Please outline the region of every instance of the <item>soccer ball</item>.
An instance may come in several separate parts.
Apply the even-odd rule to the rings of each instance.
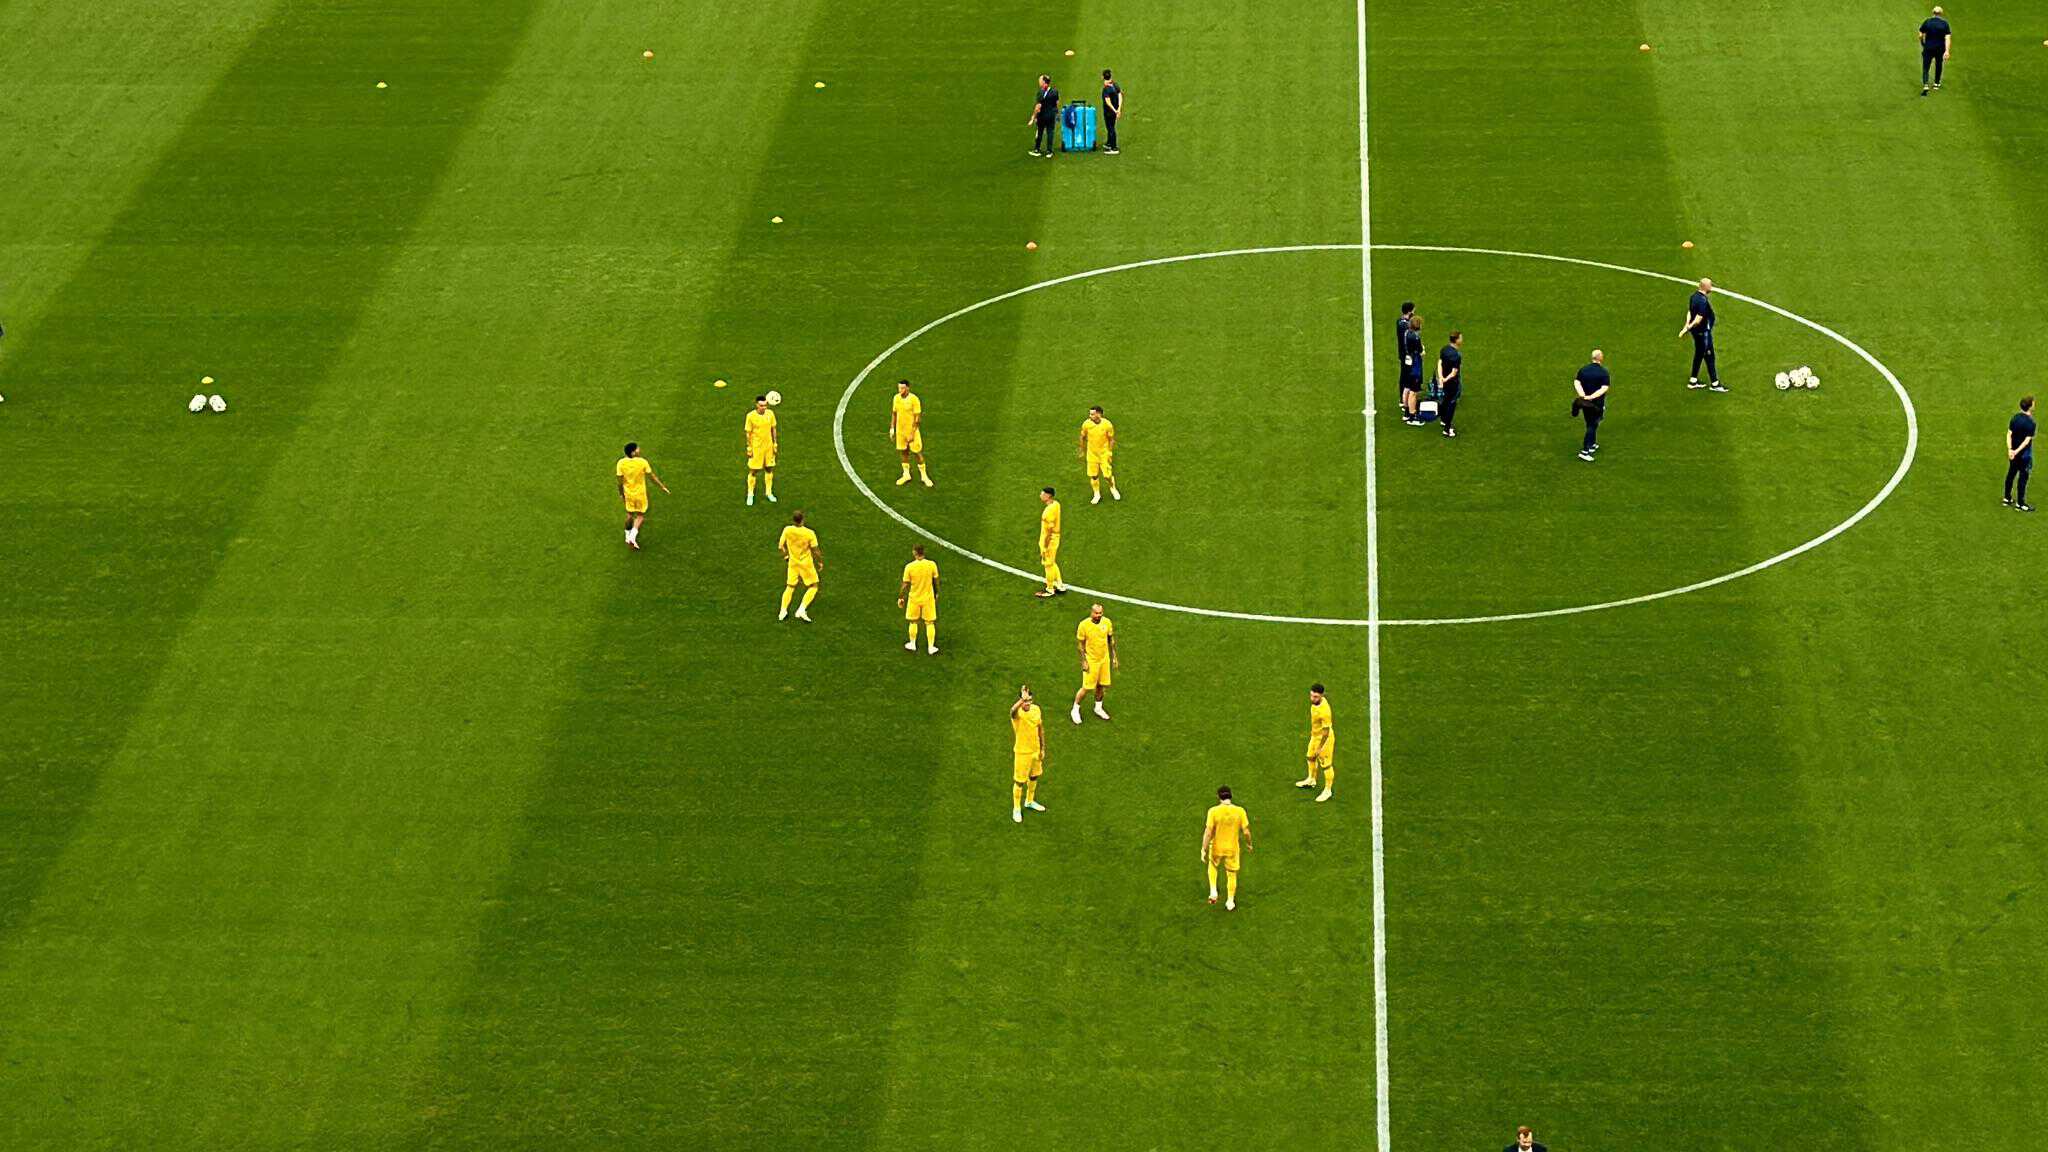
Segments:
[[[1805,387],[1809,389],[1817,389],[1820,385],[1821,381],[1818,376],[1809,374],[1805,381]]]
[[[208,398],[207,403],[211,410],[217,413],[224,412],[226,408],[226,403],[223,397],[217,394]]]
[[[1791,386],[1791,379],[1788,373],[1784,372],[1780,372],[1775,375],[1774,382],[1776,389],[1781,391],[1788,390]]]
[[[195,394],[188,403],[188,411],[195,413],[203,411],[207,405],[207,397],[203,394]]]
[[[766,393],[767,403],[771,406],[778,406],[782,401],[782,397],[779,391],[771,390]]]

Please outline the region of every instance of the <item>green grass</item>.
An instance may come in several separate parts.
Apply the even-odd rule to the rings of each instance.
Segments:
[[[1217,248],[1358,241],[1357,63],[1350,5],[973,4],[303,0],[0,5],[0,102],[22,140],[0,164],[0,550],[12,573],[0,605],[0,1147],[1372,1147],[1375,1103],[1365,630],[1215,620],[1112,604],[1123,654],[1109,725],[1066,723],[1076,604],[942,550],[941,657],[903,653],[895,578],[913,540],[841,475],[830,425],[846,382],[903,333],[973,301],[1082,269]],[[2034,1008],[2048,975],[2036,613],[2037,527],[1991,502],[2004,419],[2048,352],[2047,30],[2014,0],[1961,13],[1950,89],[1918,99],[1908,11],[1877,4],[1387,2],[1370,12],[1373,238],[1531,250],[1714,279],[1839,329],[1900,374],[1921,417],[1915,469],[1875,514],[1825,547],[1736,583],[1615,612],[1485,626],[1383,630],[1390,1115],[1398,1148],[1482,1147],[1531,1122],[1554,1147],[2018,1148],[2048,1121]],[[1647,593],[1736,569],[1826,531],[1881,488],[1904,448],[1904,418],[1883,379],[1813,332],[1729,300],[1721,311],[1726,397],[1685,392],[1679,285],[1499,257],[1375,253],[1372,316],[1359,315],[1359,255],[1341,250],[1150,267],[1028,294],[951,322],[902,350],[855,396],[845,429],[854,468],[887,502],[943,538],[1028,570],[1040,485],[1062,487],[1071,580],[1123,594],[1247,612],[1363,617],[1367,598],[1361,323],[1375,333],[1380,594],[1393,619],[1529,611]],[[1472,383],[1455,445],[1391,422],[1394,305],[1466,331]],[[1133,113],[1122,157],[1026,158],[1029,78],[1050,66],[1073,97],[1107,64],[1125,81]],[[1234,786],[1258,833],[1234,915],[1201,901],[1199,817],[1217,783]],[[1048,701],[1047,815],[1008,821],[1004,706],[1022,680]],[[828,559],[815,626],[775,625],[780,523],[807,509]],[[748,397],[784,391],[781,505],[743,507],[737,428]],[[1618,378],[1600,464],[1579,464],[1562,382],[1597,343]],[[898,488],[881,431],[896,376],[919,382],[936,489]],[[1296,792],[1308,682],[1330,685],[1340,737],[1337,799],[1318,807]],[[639,555],[622,548],[608,466],[631,437],[665,477]],[[1089,403],[1118,420],[1125,501],[1091,508],[1072,440]],[[231,403],[225,417],[181,411],[204,374]],[[1819,393],[1776,394],[1772,371],[1817,365]]]

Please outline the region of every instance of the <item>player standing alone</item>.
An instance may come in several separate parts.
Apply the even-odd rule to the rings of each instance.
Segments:
[[[1053,487],[1048,486],[1041,490],[1042,511],[1038,545],[1045,577],[1045,587],[1033,594],[1040,598],[1048,598],[1065,592],[1061,571],[1057,562],[1062,530],[1062,513]]]
[[[774,472],[779,451],[779,434],[776,416],[770,411],[767,395],[757,396],[754,407],[745,418],[743,428],[744,454],[747,461],[747,505],[753,506],[757,481],[763,482],[767,501],[777,502],[773,490]]]
[[[1010,709],[1010,719],[1013,731],[1013,822],[1022,823],[1022,810],[1028,808],[1039,813],[1047,810],[1035,800],[1036,788],[1044,770],[1045,743],[1041,709],[1035,703],[1031,690],[1027,685],[1020,687],[1020,696]]]
[[[1089,616],[1078,625],[1076,635],[1083,676],[1082,686],[1076,693],[1071,712],[1072,723],[1082,724],[1081,704],[1091,690],[1094,694],[1093,713],[1103,720],[1112,719],[1103,706],[1105,688],[1110,685],[1112,669],[1119,666],[1113,623],[1105,616],[1102,604],[1094,604]]]
[[[617,463],[615,470],[627,515],[624,538],[633,549],[639,550],[637,538],[648,508],[647,479],[651,478],[667,495],[670,491],[654,472],[650,463],[640,456],[637,443],[629,442],[623,447],[624,455]]]
[[[926,468],[921,433],[922,400],[913,393],[910,381],[903,379],[898,382],[896,395],[892,400],[890,436],[900,455],[902,470],[897,485],[905,485],[911,480],[911,458],[915,455],[919,477],[925,487],[934,487]]]
[[[1086,464],[1086,470],[1093,494],[1090,504],[1100,504],[1102,481],[1108,481],[1112,499],[1121,500],[1113,470],[1113,458],[1116,440],[1115,425],[1106,419],[1102,406],[1092,406],[1088,417],[1080,427],[1079,448]]]
[[[1922,57],[1922,97],[1930,92],[1929,73],[1931,67],[1933,80],[1931,88],[1937,90],[1941,89],[1944,65],[1949,56],[1953,35],[1942,7],[1937,5],[1932,10],[1932,14],[1923,22],[1918,31]]]
[[[1436,379],[1439,395],[1439,418],[1442,436],[1454,439],[1457,435],[1454,425],[1456,410],[1461,397],[1464,380],[1462,365],[1462,331],[1453,330],[1445,347],[1440,351]]]
[[[904,608],[908,625],[908,640],[905,649],[915,652],[919,620],[923,621],[926,629],[929,654],[936,655],[936,593],[939,581],[937,564],[928,559],[923,545],[914,545],[913,560],[905,566],[899,591],[898,606]]]
[[[1208,810],[1201,847],[1201,858],[1206,865],[1209,884],[1208,902],[1215,905],[1218,895],[1216,882],[1219,867],[1225,872],[1227,879],[1226,910],[1234,910],[1241,851],[1249,851],[1252,847],[1248,816],[1245,810],[1233,803],[1231,790],[1224,786],[1217,789],[1218,803]]]
[[[1334,733],[1331,708],[1326,698],[1324,686],[1319,682],[1310,686],[1310,733],[1307,751],[1307,776],[1296,784],[1298,788],[1312,788],[1316,785],[1318,768],[1322,773],[1323,790],[1316,798],[1318,803],[1331,799],[1334,777]]]
[[[1707,388],[1712,391],[1724,393],[1728,391],[1719,380],[1714,341],[1716,318],[1710,299],[1714,287],[1710,278],[1702,278],[1689,300],[1687,320],[1681,330],[1681,337],[1691,336],[1694,350],[1688,385],[1689,389]],[[1707,370],[1709,383],[1703,385],[1700,380],[1700,369],[1703,364]]]

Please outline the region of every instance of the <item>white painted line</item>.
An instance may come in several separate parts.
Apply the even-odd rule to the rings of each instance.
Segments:
[[[1776,555],[1737,570],[1670,589],[1615,600],[1536,611],[1457,617],[1379,619],[1254,613],[1172,603],[1073,585],[1073,590],[1095,599],[1191,615],[1256,622],[1338,627],[1473,625],[1541,620],[1643,604],[1700,591],[1756,574],[1825,544],[1866,519],[1899,487],[1916,459],[1918,437],[1917,412],[1906,389],[1893,372],[1862,347],[1835,330],[1776,305],[1717,285],[1716,292],[1791,320],[1837,342],[1874,368],[1893,390],[1906,419],[1906,441],[1900,463],[1884,486],[1855,513],[1820,535]],[[847,386],[834,413],[833,444],[844,474],[872,504],[915,535],[983,565],[1040,584],[1043,576],[982,555],[926,530],[883,501],[857,473],[846,450],[843,421],[855,392],[878,367],[908,344],[946,323],[995,304],[1063,284],[1141,268],[1239,256],[1300,252],[1362,250],[1359,242],[1241,248],[1148,259],[1074,273],[1018,288],[964,307],[921,326],[872,359]],[[1589,267],[1688,285],[1691,279],[1607,262],[1515,250],[1450,246],[1371,243],[1369,250],[1447,253],[1526,259]]]
[[[1363,326],[1364,423],[1366,486],[1367,616],[1371,846],[1372,952],[1377,1152],[1390,1152],[1391,1139],[1384,852],[1382,718],[1378,537],[1374,376],[1375,356],[1374,332],[1377,321],[1372,305],[1372,244],[1370,208],[1366,0],[1357,0],[1358,139],[1360,179],[1360,208],[1361,306]]]

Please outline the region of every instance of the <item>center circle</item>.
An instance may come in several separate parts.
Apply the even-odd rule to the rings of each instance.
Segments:
[[[1072,590],[1091,598],[1192,615],[1263,622],[1342,627],[1463,625],[1512,622],[1580,614],[1651,602],[1700,591],[1758,573],[1827,543],[1865,519],[1897,489],[1915,461],[1919,431],[1916,411],[1909,394],[1894,372],[1857,343],[1831,328],[1779,306],[1717,285],[1715,293],[1787,319],[1835,342],[1875,370],[1891,386],[1906,419],[1906,442],[1897,466],[1883,486],[1847,518],[1798,545],[1738,569],[1693,582],[1640,595],[1535,611],[1470,616],[1401,618],[1333,617],[1257,613],[1155,600],[1070,584]],[[924,324],[879,353],[848,383],[835,410],[832,427],[835,453],[846,477],[875,507],[923,539],[980,564],[1037,584],[1043,576],[988,557],[930,531],[881,499],[856,471],[846,449],[844,420],[856,392],[877,369],[905,347],[943,325],[989,307],[1046,289],[1131,270],[1234,257],[1292,253],[1365,250],[1365,245],[1350,243],[1237,248],[1154,258],[1092,269],[1044,280],[977,301]],[[1690,286],[1690,279],[1618,264],[1551,254],[1491,248],[1374,243],[1370,251],[1473,255],[1586,267]]]

